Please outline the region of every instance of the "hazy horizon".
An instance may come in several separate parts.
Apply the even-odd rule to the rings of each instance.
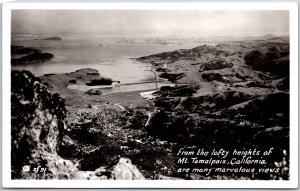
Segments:
[[[88,35],[110,36],[202,36],[206,37],[211,36],[259,36],[268,34],[279,35],[289,35],[289,11],[283,11],[272,10],[250,11],[204,11],[186,10],[184,11],[178,10],[173,11],[149,10],[59,10],[12,10],[12,34],[33,34],[53,36],[90,36]]]

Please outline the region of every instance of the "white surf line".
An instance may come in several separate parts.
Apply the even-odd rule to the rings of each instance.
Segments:
[[[149,112],[148,114],[147,112],[148,118],[144,126],[145,127],[147,127],[148,126],[153,113]]]
[[[148,118],[144,126],[145,127],[147,127],[148,126],[153,115],[153,114],[157,112],[157,111],[156,107],[153,112],[149,112],[147,113],[148,117]]]
[[[121,103],[117,103],[113,104],[118,106],[123,110],[127,110],[121,105],[119,104]]]
[[[148,99],[152,99],[156,97],[152,94],[156,92],[156,90],[152,91],[144,92],[139,93],[142,97]]]

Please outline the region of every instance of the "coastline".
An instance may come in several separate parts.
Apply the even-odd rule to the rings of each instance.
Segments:
[[[109,103],[113,106],[115,104],[121,104],[122,107],[131,108],[148,106],[149,104],[146,98],[141,95],[143,93],[155,90],[155,82],[143,84],[145,82],[141,81],[139,85],[124,85],[118,83],[110,85],[103,85],[87,86],[85,83],[97,78],[102,77],[97,74],[97,70],[92,69],[88,68],[82,69],[74,72],[63,74],[48,74],[40,76],[42,83],[44,83],[52,93],[59,93],[62,97],[66,99],[66,105],[73,108],[93,110],[93,105],[99,105],[99,103]],[[86,93],[90,90],[98,90],[100,94],[96,95],[90,95]],[[69,83],[71,79],[77,79],[76,84]],[[94,73],[98,75],[88,75],[90,73]],[[131,91],[126,91],[126,89],[131,88]],[[138,86],[137,90],[136,86]]]

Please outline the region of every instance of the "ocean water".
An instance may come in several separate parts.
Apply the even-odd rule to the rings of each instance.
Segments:
[[[57,41],[35,40],[34,35],[33,37],[22,37],[12,38],[12,44],[36,48],[40,50],[54,54],[54,59],[47,62],[29,64],[18,66],[12,66],[12,69],[23,70],[29,70],[37,76],[41,76],[47,73],[66,73],[75,71],[84,68],[91,68],[96,69],[100,72],[101,76],[111,78],[122,83],[130,83],[139,82],[154,77],[153,73],[145,70],[149,70],[152,66],[149,64],[136,62],[130,59],[162,52],[175,50],[185,48],[191,48],[196,46],[191,44],[183,46],[183,45],[140,44],[122,44],[116,43],[117,39],[109,38],[80,38],[64,39],[61,41]],[[128,91],[131,91],[143,89],[152,89],[155,84],[147,84],[140,86],[142,85],[131,86]]]

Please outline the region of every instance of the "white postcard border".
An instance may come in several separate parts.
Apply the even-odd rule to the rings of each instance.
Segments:
[[[193,3],[188,3],[9,3],[3,4],[2,18],[3,27],[2,31],[3,37],[3,56],[2,85],[3,89],[2,94],[2,152],[2,169],[3,187],[16,188],[297,188],[298,186],[298,4],[296,3]],[[16,9],[75,9],[80,10],[85,9],[110,10],[108,9],[119,10],[289,10],[290,12],[290,180],[286,181],[282,180],[225,180],[148,180],[142,181],[136,180],[132,181],[120,180],[103,180],[99,181],[91,180],[11,180],[11,141],[10,131],[11,125],[11,109],[10,100],[11,92],[10,88],[11,84],[10,49],[11,33],[10,35],[11,23],[11,10]]]

